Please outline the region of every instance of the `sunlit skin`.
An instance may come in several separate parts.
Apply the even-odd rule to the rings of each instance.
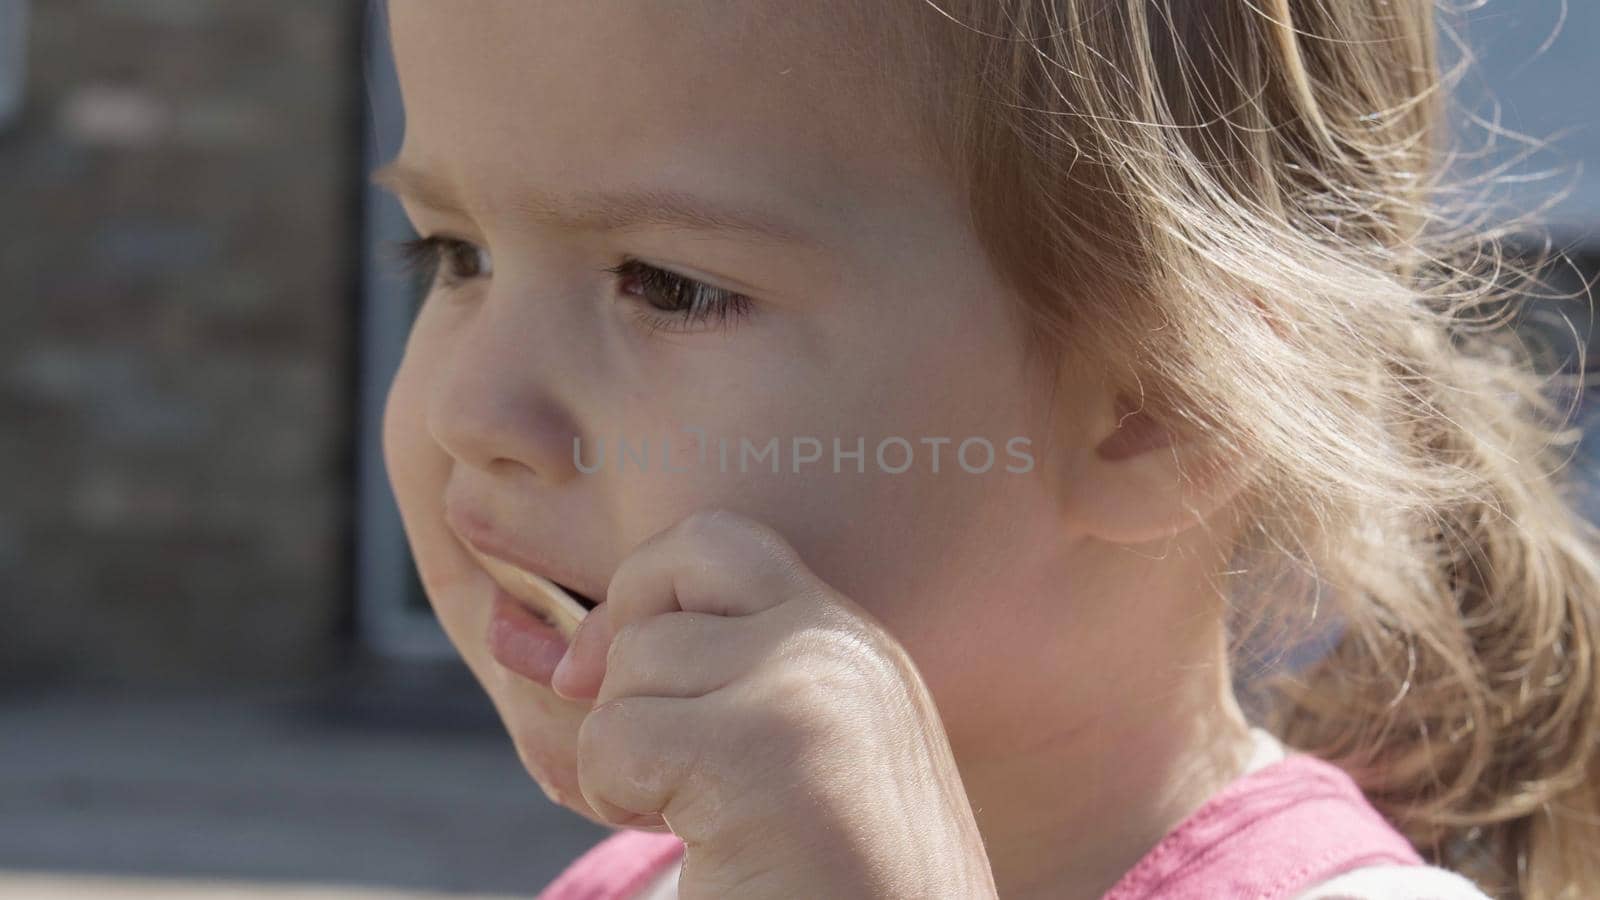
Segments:
[[[880,80],[850,68],[827,19],[779,2],[391,0],[389,16],[408,122],[403,150],[386,177],[419,234],[461,241],[417,319],[387,403],[383,437],[388,470],[426,592],[447,634],[500,713],[522,762],[550,799],[600,823],[618,820],[587,802],[580,784],[579,733],[602,685],[604,647],[586,657],[588,695],[569,699],[503,668],[486,649],[491,583],[448,523],[491,534],[559,567],[573,585],[598,596],[640,547],[700,511],[721,509],[780,538],[802,568],[791,582],[760,582],[782,553],[727,562],[752,609],[785,608],[789,629],[824,621],[887,636],[885,659],[902,653],[938,708],[854,721],[850,748],[882,744],[874,729],[915,729],[927,747],[947,746],[982,846],[943,849],[983,859],[1002,897],[1097,897],[1166,832],[1245,765],[1249,736],[1230,690],[1213,582],[1226,533],[1208,534],[1195,519],[1222,511],[1234,489],[1221,478],[1178,495],[1174,447],[1121,422],[1112,393],[1089,378],[1053,386],[1039,368],[1024,364],[1018,306],[987,263],[954,181],[934,164]],[[732,441],[807,436],[868,446],[867,473],[823,463],[777,473],[690,465],[698,440],[686,427]],[[658,311],[613,269],[631,258],[749,298],[743,311],[697,321]],[[772,235],[638,215],[637,203],[601,216],[554,215],[568,200],[627,190],[664,192],[786,231]],[[953,466],[950,446],[936,475],[925,451],[904,475],[877,470],[870,449],[888,435],[911,439],[987,437],[1003,456],[981,477]],[[674,443],[676,473],[610,465],[580,472],[572,450],[621,440]],[[679,683],[794,675],[725,649],[683,654]],[[891,758],[870,776],[903,786],[944,777]],[[892,838],[859,850],[889,868],[926,850]],[[1032,471],[1006,472],[1003,447],[1015,435],[1031,440]],[[847,816],[885,816],[868,784]],[[673,565],[716,564],[717,554],[679,548]],[[680,737],[662,734],[660,744],[605,749],[635,759]],[[755,759],[741,782],[759,799],[764,785]],[[799,813],[772,831],[814,827]]]

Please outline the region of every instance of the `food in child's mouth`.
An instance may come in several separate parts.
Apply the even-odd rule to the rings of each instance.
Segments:
[[[579,624],[596,604],[589,598],[566,589],[550,580],[473,550],[473,554],[492,578],[508,591],[528,604],[538,615],[570,641]]]

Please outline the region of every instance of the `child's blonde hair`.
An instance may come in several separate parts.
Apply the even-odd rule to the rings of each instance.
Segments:
[[[873,52],[881,75],[912,87],[932,146],[969,191],[974,219],[996,268],[1022,299],[1040,352],[1066,369],[1107,372],[1142,411],[1189,441],[1262,462],[1238,506],[1234,593],[1236,658],[1265,621],[1342,617],[1343,635],[1317,665],[1256,683],[1262,723],[1290,745],[1341,765],[1430,862],[1463,872],[1496,897],[1563,898],[1600,894],[1600,671],[1600,533],[1576,512],[1557,449],[1577,440],[1538,372],[1539,360],[1507,325],[1515,296],[1499,237],[1449,211],[1480,207],[1445,202],[1446,141],[1441,124],[1447,83],[1436,58],[1434,8],[1424,0],[859,0],[849,10],[907,54]]]

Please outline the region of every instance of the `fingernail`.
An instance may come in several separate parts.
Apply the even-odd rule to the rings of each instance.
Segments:
[[[552,675],[551,680],[552,690],[559,696],[565,699],[572,700],[579,699],[571,693],[571,686],[565,683],[573,677],[573,666],[574,648],[576,644],[576,631],[573,637]]]

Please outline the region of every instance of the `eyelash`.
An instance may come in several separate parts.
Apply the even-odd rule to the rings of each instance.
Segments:
[[[403,272],[423,285],[430,293],[437,282],[447,288],[457,287],[462,282],[477,276],[458,276],[447,272],[441,273],[447,254],[465,249],[478,249],[467,242],[438,236],[431,236],[396,242],[395,247]]]
[[[646,296],[631,293],[643,301],[635,313],[649,331],[693,331],[712,325],[725,329],[749,313],[752,300],[745,295],[718,288],[629,257],[618,265],[599,270],[619,277],[632,279]],[[436,284],[451,290],[482,275],[457,275],[442,269],[452,253],[478,250],[475,245],[456,239],[434,236],[398,242],[397,248],[403,270],[425,285],[430,294]],[[652,293],[664,295],[670,305],[662,307],[649,297]]]
[[[601,269],[620,278],[634,278],[646,293],[657,292],[666,296],[674,304],[664,309],[648,298],[642,298],[645,304],[636,310],[636,315],[649,331],[691,331],[713,325],[724,330],[749,313],[752,301],[745,295],[708,285],[629,257],[617,266]]]

